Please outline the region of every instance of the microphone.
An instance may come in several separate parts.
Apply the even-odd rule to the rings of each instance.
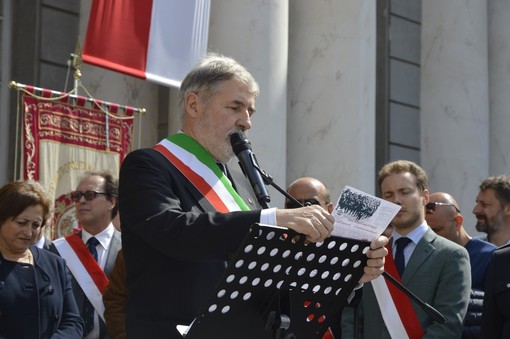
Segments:
[[[268,202],[270,202],[270,197],[265,186],[264,180],[261,175],[261,171],[256,159],[252,151],[251,144],[244,133],[240,131],[234,133],[230,135],[230,140],[234,153],[237,157],[241,168],[244,174],[248,179],[259,203],[264,208],[268,208]]]

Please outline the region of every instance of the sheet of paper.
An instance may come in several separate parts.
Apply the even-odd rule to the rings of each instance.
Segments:
[[[378,238],[383,232],[400,209],[402,207],[374,196],[349,186],[345,186],[338,200],[332,213],[335,219],[334,227],[332,235],[359,240],[363,240],[372,241]]]

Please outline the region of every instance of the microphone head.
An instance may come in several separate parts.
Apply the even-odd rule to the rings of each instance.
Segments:
[[[244,133],[242,131],[238,131],[233,133],[230,135],[230,140],[234,153],[234,154],[238,155],[241,152],[245,150],[251,150],[251,144]]]

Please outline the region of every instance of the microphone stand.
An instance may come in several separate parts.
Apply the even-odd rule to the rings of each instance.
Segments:
[[[422,300],[418,297],[406,287],[388,273],[385,270],[382,275],[389,281],[423,309],[425,313],[431,317],[435,321],[441,324],[444,324],[446,320],[444,316],[440,312],[430,305]],[[266,185],[271,185],[286,197],[290,200],[299,205],[305,207],[302,203],[289,194],[284,190],[276,184],[274,182],[272,176],[271,176],[257,166],[255,167],[260,173]]]
[[[408,289],[392,276],[384,270],[383,275],[384,277],[393,284],[411,299],[419,305],[422,309],[424,311],[435,321],[441,324],[444,324],[446,320],[444,316],[440,312],[430,305],[419,298],[412,292]]]
[[[272,186],[287,198],[297,204],[303,207],[304,207],[303,204],[292,196],[275,183],[271,175],[262,170],[258,166],[254,166],[259,172],[261,175],[263,180],[266,185],[270,185]]]

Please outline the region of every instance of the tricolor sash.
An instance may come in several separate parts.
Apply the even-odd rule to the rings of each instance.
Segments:
[[[424,333],[415,311],[409,298],[400,290],[390,282],[386,281],[382,275],[371,281],[381,313],[389,333],[392,338],[406,338],[415,339],[424,337]],[[385,263],[384,267],[385,271],[401,282],[401,278],[396,268],[393,257],[391,248],[387,244],[388,254],[385,259]]]
[[[105,274],[87,248],[78,234],[74,234],[57,239],[53,242],[61,257],[64,258],[69,269],[98,314],[104,320],[104,305],[102,300],[102,296],[108,284],[108,279]]]
[[[192,138],[183,133],[178,133],[164,139],[155,146],[153,148],[159,152],[179,170],[211,204],[219,212],[224,213],[243,210],[249,210],[249,208],[243,200],[234,189],[231,182],[219,168],[211,154],[197,142]]]

